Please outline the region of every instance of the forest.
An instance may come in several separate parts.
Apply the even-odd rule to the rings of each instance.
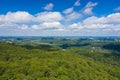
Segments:
[[[20,38],[14,39],[8,38],[6,39],[0,39],[0,80],[120,80],[120,43],[119,41],[109,40],[98,40],[79,39],[73,38],[75,39],[68,39],[50,38],[45,39],[47,38],[38,39],[40,38],[30,39],[29,38],[25,39]],[[43,42],[46,43],[52,43],[50,44],[43,44]]]

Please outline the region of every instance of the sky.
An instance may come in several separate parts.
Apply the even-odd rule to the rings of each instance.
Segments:
[[[120,36],[120,0],[0,0],[0,36]]]

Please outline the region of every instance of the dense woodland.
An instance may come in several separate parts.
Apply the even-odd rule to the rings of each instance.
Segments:
[[[100,45],[100,43],[94,43],[97,47],[96,47],[97,49],[98,45],[99,44],[101,48],[100,50],[92,49],[86,49],[90,44],[91,43],[92,47],[93,45],[91,42],[89,43],[81,43],[81,46],[79,45],[76,46],[76,41],[75,44],[71,44],[70,43],[68,48],[68,44],[64,43],[65,44],[57,46],[55,45],[47,45],[39,44],[39,45],[23,44],[25,45],[15,44],[1,43],[0,46],[0,80],[120,80],[120,44],[116,43],[108,43],[104,45]],[[63,45],[67,45],[67,48],[63,48],[60,46],[65,46]]]

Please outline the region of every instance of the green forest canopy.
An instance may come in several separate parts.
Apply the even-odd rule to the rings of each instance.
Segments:
[[[94,51],[78,48],[80,47],[72,47],[65,50],[63,50],[55,46],[48,46],[38,45],[40,46],[22,45],[4,44],[0,44],[0,80],[120,80],[120,56],[118,55],[113,55],[113,52]],[[47,50],[44,49],[48,48],[47,49]]]

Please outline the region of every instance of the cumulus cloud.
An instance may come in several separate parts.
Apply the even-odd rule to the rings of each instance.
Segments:
[[[20,26],[15,23],[7,22],[2,22],[4,23],[0,23],[0,29],[18,29],[19,27]]]
[[[42,25],[42,27],[47,28],[57,28],[61,26],[62,26],[60,22],[44,22]]]
[[[74,6],[80,6],[81,4],[80,5],[80,0],[77,0],[74,4]]]
[[[36,15],[36,21],[41,22],[50,22],[59,21],[63,19],[63,18],[60,12],[42,12]]]
[[[83,21],[84,24],[120,24],[120,13],[114,13],[112,14],[111,14],[105,17],[100,17],[100,18],[93,16],[88,18]]]
[[[70,14],[66,15],[66,20],[69,21],[73,20],[78,19],[81,17],[81,14],[77,12],[73,12]]]
[[[33,29],[38,29],[49,28],[53,28],[57,27],[56,28],[60,26],[62,26],[62,24],[58,21],[60,21],[64,18],[63,17],[60,12],[41,12],[35,15],[32,15],[27,12],[23,11],[19,11],[15,12],[9,12],[5,15],[0,15],[0,29],[18,29],[25,30],[30,29],[28,30]]]
[[[5,15],[0,15],[0,23],[3,22],[8,22],[21,23],[35,22],[51,21],[59,21],[63,19],[63,18],[60,12],[41,12],[35,15],[35,16],[28,13],[29,12],[22,11],[19,11],[15,12],[9,12]]]
[[[106,21],[105,17],[100,17],[100,18],[93,16],[91,17],[90,17],[84,20],[83,23],[86,24],[95,24],[99,23],[102,24],[106,23]]]
[[[5,15],[0,15],[0,22],[9,22],[22,23],[27,23],[31,21],[32,21],[33,18],[34,17],[27,12],[23,11],[18,11],[16,12],[9,12]]]
[[[22,24],[20,27],[20,29],[28,29],[29,28],[28,25]]]
[[[80,29],[86,30],[84,29],[93,31],[96,30],[101,30],[101,32],[104,31],[102,32],[106,31],[110,31],[110,30],[114,32],[115,31],[120,31],[120,18],[119,20],[120,16],[120,13],[115,13],[111,14],[107,16],[101,17],[97,17],[93,16],[88,18],[84,20],[80,23],[80,22],[69,25],[73,28]]]
[[[34,29],[42,29],[40,30],[47,29],[56,29],[60,28],[58,29],[62,28],[63,25],[59,22],[43,22],[43,23],[36,25],[32,25],[31,28]]]
[[[88,2],[85,7],[87,8],[96,6],[98,3]]]
[[[115,24],[120,24],[120,13],[115,13],[108,15],[106,18],[108,23]]]
[[[73,12],[73,7],[72,7],[70,8],[69,8],[63,11],[64,14],[68,14]]]
[[[86,35],[109,35],[113,34],[115,35],[119,35],[120,29],[120,13],[113,13],[106,16],[99,17],[95,16],[92,16],[85,19],[81,21],[79,21],[80,16],[81,18],[81,13],[76,12],[74,11],[64,16],[59,12],[41,12],[35,15],[32,15],[27,12],[23,11],[19,11],[15,12],[9,12],[5,15],[0,15],[0,35],[5,34],[7,33],[5,32],[11,32],[11,34],[18,32],[20,36],[22,34],[27,35],[28,33],[32,34],[31,33],[35,35],[35,34],[37,35],[41,34],[45,34],[45,33],[49,35],[49,33],[52,34],[52,31],[55,35],[60,34],[64,34],[69,35],[71,34],[76,35],[80,34],[79,35],[85,34]],[[77,20],[77,22],[75,21],[74,23],[74,21],[67,24],[64,23],[65,20],[69,21],[73,20]],[[96,4],[92,5],[91,6],[96,6],[94,5]],[[90,5],[89,6],[86,7],[90,7]]]
[[[93,11],[93,8],[99,3],[88,2],[85,7],[83,11],[83,13],[89,15],[93,14],[92,9]]]
[[[41,25],[39,24],[40,25],[35,24],[31,26],[31,29],[41,29]]]
[[[92,9],[94,8],[91,7],[89,8],[84,9],[83,13],[86,14],[90,15],[93,14]]]
[[[67,30],[68,32],[69,30],[68,34],[70,32],[74,34],[75,35],[79,35],[77,34],[82,35],[84,35],[82,36],[87,35],[92,35],[97,36],[95,35],[99,36],[98,35],[102,36],[111,35],[116,35],[116,36],[120,35],[119,33],[120,31],[120,18],[119,20],[120,13],[112,13],[114,14],[110,14],[106,16],[101,17],[97,17],[95,16],[89,17],[82,21],[71,24],[68,25]]]
[[[44,8],[46,10],[52,10],[54,5],[53,3],[51,3],[47,4]]]
[[[69,29],[76,31],[78,31],[84,28],[80,22],[76,23],[74,23],[70,25],[69,24]]]

